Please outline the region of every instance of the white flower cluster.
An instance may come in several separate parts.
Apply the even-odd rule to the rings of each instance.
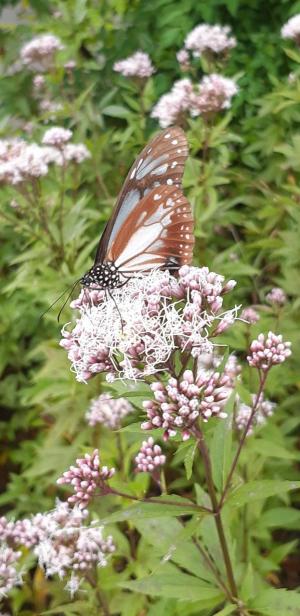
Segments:
[[[150,77],[155,71],[150,58],[148,54],[141,51],[137,51],[131,56],[125,59],[115,62],[113,69],[116,72],[118,72],[127,77],[137,77],[143,79]]]
[[[94,426],[98,424],[101,424],[112,430],[118,429],[121,425],[122,419],[131,412],[133,409],[132,405],[124,398],[112,398],[110,394],[104,393],[92,401],[90,408],[86,414],[86,418],[90,426]]]
[[[29,70],[37,72],[43,72],[49,70],[53,64],[56,52],[64,48],[59,38],[51,34],[43,34],[43,35],[36,37],[27,43],[21,48],[20,57],[22,64],[26,66]]]
[[[67,161],[72,161],[78,164],[91,156],[84,144],[75,144],[65,143],[72,137],[72,132],[68,130],[58,127],[53,127],[46,131],[42,141],[42,145],[35,143],[29,143],[21,139],[12,139],[0,140],[0,183],[12,185],[15,185],[47,175],[51,163],[61,166]]]
[[[224,278],[205,268],[196,268],[185,266],[179,270],[178,280],[167,272],[155,270],[145,276],[133,276],[124,287],[114,289],[112,297],[102,292],[91,292],[89,304],[83,299],[90,292],[86,289],[74,306],[80,310],[80,316],[72,332],[64,330],[61,345],[68,350],[68,356],[78,380],[84,382],[96,373],[106,371],[108,381],[115,378],[136,379],[163,369],[173,351],[177,349],[188,350],[195,356],[205,351],[210,352],[213,346],[208,336],[215,336],[218,325],[225,319],[227,328],[229,321],[227,315],[236,316],[236,309],[221,313],[223,295],[234,287],[233,281],[224,285]]]
[[[209,51],[218,54],[224,53],[236,46],[236,39],[231,34],[231,30],[229,26],[211,25],[203,23],[195,27],[187,36],[185,40],[185,48],[193,53],[194,57],[198,57],[207,51]]]
[[[284,25],[281,30],[281,35],[283,38],[290,39],[294,40],[296,43],[300,43],[300,14],[296,14],[296,15],[290,18]]]
[[[204,77],[199,84],[193,85],[189,77],[175,82],[170,92],[162,96],[152,110],[151,117],[157,118],[161,127],[165,128],[175,123],[181,123],[181,119],[187,111],[192,116],[206,115],[230,108],[232,97],[238,92],[238,88],[236,84],[232,79],[216,74],[211,74]]]

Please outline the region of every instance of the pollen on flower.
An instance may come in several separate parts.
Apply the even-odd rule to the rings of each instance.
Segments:
[[[204,352],[210,352],[213,346],[210,336],[221,320],[226,318],[226,312],[220,312],[223,302],[223,294],[228,291],[224,278],[205,268],[197,268],[185,266],[180,269],[178,278],[173,277],[169,272],[154,270],[146,276],[133,276],[124,287],[114,289],[112,297],[101,292],[85,289],[72,306],[80,310],[80,317],[72,331],[63,328],[61,345],[68,350],[68,355],[78,380],[84,382],[97,372],[106,372],[110,382],[113,378],[136,379],[164,369],[169,358],[176,349],[190,350],[194,356]],[[232,322],[237,309],[228,310],[227,324]]]
[[[137,51],[131,56],[125,59],[115,62],[113,67],[114,71],[118,72],[127,77],[137,77],[143,79],[150,77],[155,71],[150,58],[147,53],[141,51]]]

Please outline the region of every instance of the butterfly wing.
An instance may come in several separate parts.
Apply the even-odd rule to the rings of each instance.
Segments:
[[[150,142],[142,151],[131,168],[119,195],[111,218],[105,228],[98,246],[95,261],[95,265],[104,261],[118,233],[134,209],[137,203],[153,189],[163,185],[180,187],[186,159],[188,155],[188,145],[184,132],[178,127],[172,127],[161,132],[155,137]]]
[[[121,229],[114,237],[107,255],[107,259],[113,262],[121,274],[129,275],[135,272],[148,271],[155,268],[178,269],[181,265],[190,263],[192,259],[194,240],[193,228],[194,224],[190,205],[180,189],[169,185],[155,188],[139,201],[128,216]]]

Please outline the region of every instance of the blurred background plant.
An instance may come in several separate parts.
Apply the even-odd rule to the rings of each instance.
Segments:
[[[65,353],[59,346],[60,328],[56,319],[61,304],[40,315],[91,266],[95,247],[133,158],[159,127],[177,122],[185,128],[191,151],[184,177],[184,189],[194,208],[196,224],[195,262],[238,282],[233,294],[236,303],[253,312],[248,325],[240,321],[223,338],[243,359],[250,341],[261,331],[274,330],[293,342],[293,357],[269,377],[266,394],[278,408],[264,410],[269,417],[248,440],[243,462],[247,479],[296,479],[299,468],[299,393],[300,205],[300,121],[299,22],[290,23],[280,35],[282,26],[300,10],[300,3],[231,0],[196,3],[191,0],[114,1],[70,0],[48,2],[33,1],[16,4],[17,19],[1,22],[0,178],[1,200],[1,424],[1,509],[6,515],[20,517],[52,509],[57,492],[56,481],[80,453],[101,445],[101,455],[126,476],[145,436],[138,429],[112,433],[112,427],[138,421],[143,385],[134,390],[118,381],[109,387],[101,375],[85,385],[76,382]],[[116,557],[99,574],[101,587],[110,599],[110,612],[127,616],[142,614],[217,614],[209,600],[190,603],[186,595],[178,608],[178,595],[170,590],[159,593],[151,587],[133,593],[119,585],[154,571],[172,543],[172,535],[181,532],[176,519],[154,518],[150,520],[124,520],[108,527],[118,547]],[[296,533],[299,528],[299,495],[274,494],[268,500],[258,499],[246,512],[247,537],[239,541],[247,563],[243,580],[243,599],[253,598],[259,574],[275,588],[297,588],[297,574]],[[61,584],[52,579],[46,580],[41,568],[33,566],[25,584],[4,601],[4,612],[81,614],[96,609],[93,597],[71,600]],[[127,397],[114,426],[103,420],[84,419],[94,399],[104,393]],[[169,489],[188,495],[196,478],[183,470],[184,448],[169,460]],[[299,607],[280,605],[270,594],[266,603],[254,605],[252,613],[271,615],[299,614]],[[246,407],[253,390],[251,373],[245,373],[238,393]],[[136,474],[129,485],[139,495],[149,488],[149,475]],[[103,519],[112,509],[109,498],[96,503],[94,514]],[[197,577],[197,569],[190,570],[184,557],[175,564]],[[203,24],[229,26],[224,30],[196,29]],[[204,542],[214,552],[208,523]],[[62,320],[68,322],[71,312],[66,306]],[[243,426],[245,407],[236,423]],[[125,411],[128,402],[133,405],[133,415]]]

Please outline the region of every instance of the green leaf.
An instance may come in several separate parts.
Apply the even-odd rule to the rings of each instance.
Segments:
[[[277,444],[273,441],[261,438],[257,439],[253,439],[249,445],[254,452],[259,454],[264,457],[273,457],[281,459],[291,460],[295,459],[299,459],[299,455],[294,451],[289,450]]]
[[[263,500],[271,496],[278,496],[289,491],[300,488],[300,481],[263,480],[259,481],[252,481],[234,490],[229,496],[226,501],[226,505],[230,505],[232,507],[241,507],[246,504],[249,504],[256,501]]]
[[[186,472],[187,479],[190,479],[192,475],[193,463],[195,455],[197,449],[197,445],[198,444],[194,443],[193,444],[189,446],[188,450],[184,458],[184,464]]]
[[[178,516],[190,514],[197,512],[192,502],[179,496],[165,496],[151,499],[157,502],[140,502],[120,511],[114,513],[109,517],[101,521],[106,524],[127,520],[135,520],[159,517],[163,517]],[[163,499],[163,503],[159,502]]]
[[[268,589],[259,593],[254,600],[250,602],[249,607],[253,608],[265,616],[300,616],[300,593],[283,589]]]
[[[102,109],[102,113],[111,117],[126,119],[130,116],[130,111],[126,108],[120,105],[110,105]]]
[[[164,573],[161,568],[161,571],[136,581],[119,583],[121,587],[137,592],[148,595],[168,598],[172,598],[184,601],[194,601],[212,599],[216,601],[216,604],[222,600],[223,596],[218,589],[199,581],[199,579],[181,572],[176,572],[174,567],[174,572]]]
[[[220,611],[216,612],[214,616],[228,616],[233,613],[236,609],[236,606],[232,604],[226,606]]]

